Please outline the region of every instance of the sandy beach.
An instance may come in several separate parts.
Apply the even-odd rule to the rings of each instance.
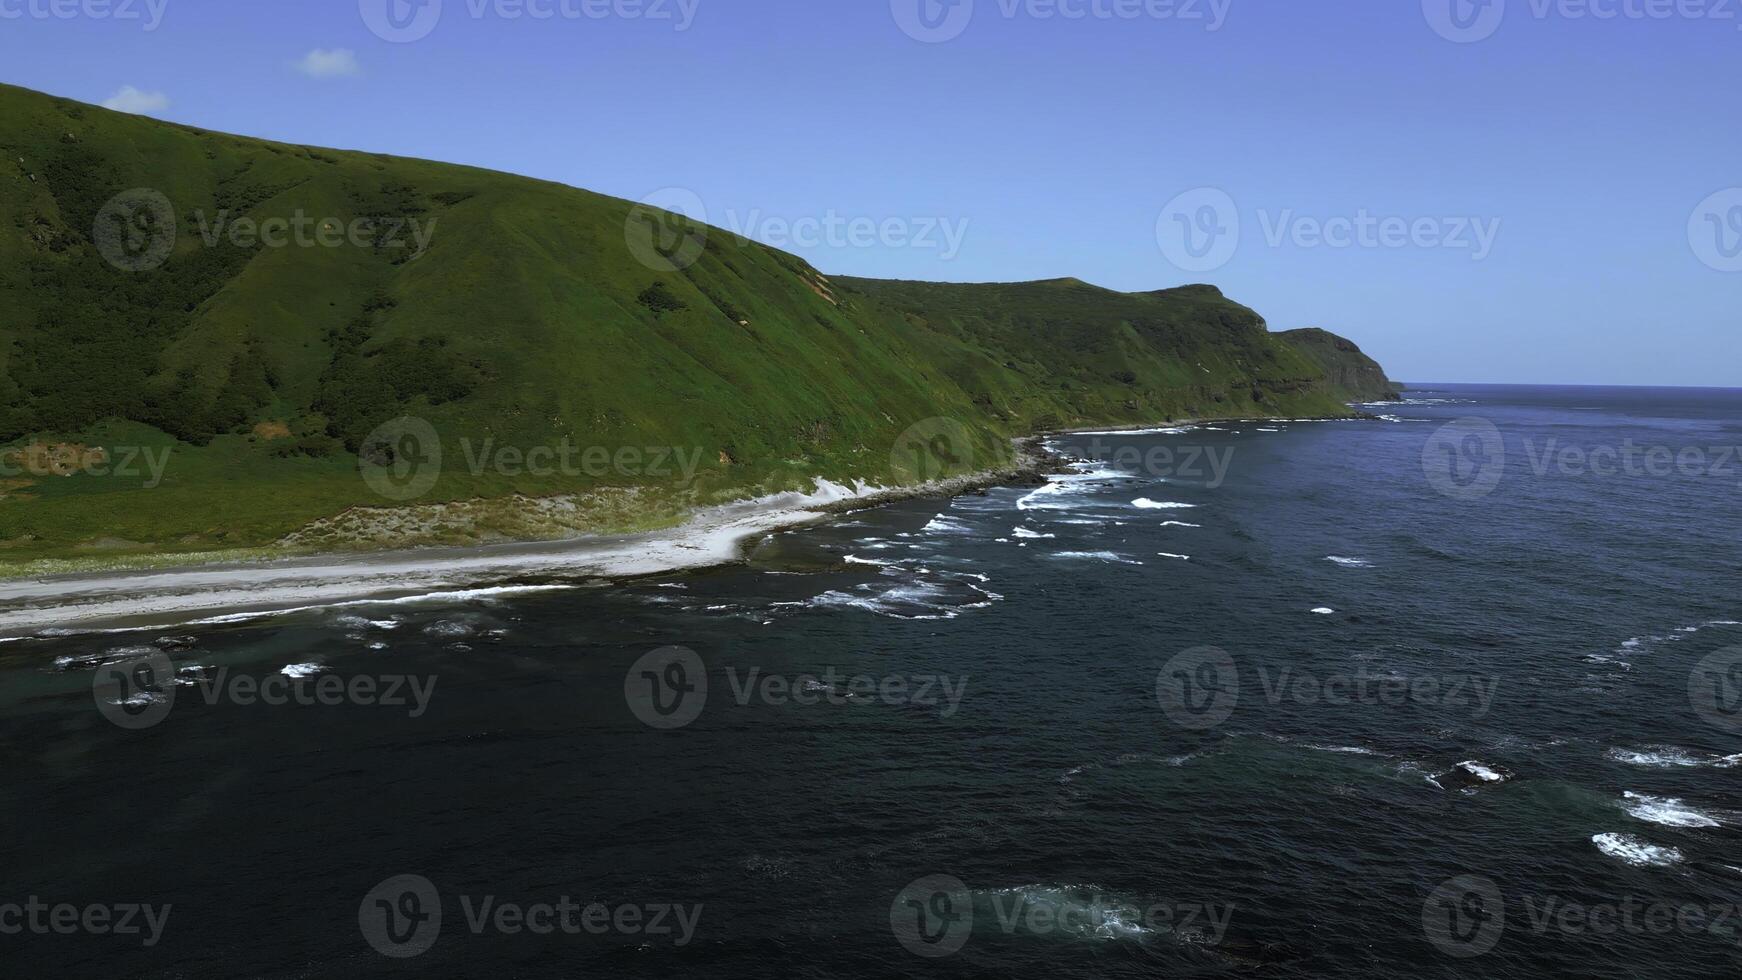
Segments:
[[[0,643],[31,637],[220,623],[306,608],[393,601],[449,601],[573,586],[586,579],[620,579],[716,566],[740,560],[746,544],[768,533],[830,518],[842,512],[913,497],[949,496],[1033,472],[1043,459],[1030,440],[1018,440],[1017,466],[909,487],[846,486],[818,480],[812,493],[789,492],[703,509],[677,528],[640,534],[465,547],[331,554],[205,564],[161,569],[74,574],[0,581]]]

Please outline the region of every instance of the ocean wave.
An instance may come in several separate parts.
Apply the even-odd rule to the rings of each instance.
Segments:
[[[334,621],[334,625],[339,628],[346,629],[371,629],[392,631],[400,628],[404,623],[398,619],[374,619],[352,614],[347,614],[337,617]]]
[[[1344,754],[1377,757],[1385,757],[1384,753],[1368,748],[1360,746],[1344,746],[1305,744],[1300,747],[1313,751],[1337,754]]]
[[[1700,752],[1673,746],[1649,746],[1641,749],[1626,749],[1612,748],[1605,754],[1608,759],[1630,765],[1661,769],[1710,767],[1715,768],[1733,768],[1742,763],[1742,753],[1726,756]]]
[[[1721,822],[1712,816],[1689,807],[1678,799],[1625,792],[1623,805],[1629,814],[1640,820],[1668,826],[1688,828],[1713,828],[1721,826]]]
[[[1500,785],[1514,778],[1514,774],[1503,767],[1476,760],[1465,760],[1447,770],[1430,775],[1427,780],[1434,785],[1443,789],[1458,789],[1466,793],[1470,793],[1481,787]]]
[[[1667,633],[1652,635],[1637,636],[1622,642],[1616,652],[1634,652],[1654,645],[1677,642],[1699,633],[1706,629],[1742,626],[1742,622],[1726,619],[1719,619],[1688,626],[1679,627]]]
[[[1165,501],[1157,501],[1147,498],[1139,498],[1132,502],[1132,506],[1142,509],[1194,509],[1198,505],[1186,503]]]
[[[315,676],[326,669],[319,664],[311,663],[285,665],[279,672],[285,676],[295,679],[304,679]]]
[[[1021,539],[1052,539],[1057,536],[1053,534],[1037,532],[1025,527],[1017,526],[1012,532],[1014,537]]]
[[[1157,552],[1158,556],[1171,559],[1180,560],[1190,560],[1191,556],[1187,555],[1163,552]]]
[[[1160,522],[1159,527],[1170,527],[1201,528],[1203,525],[1174,520]]]
[[[925,525],[920,531],[925,532],[959,534],[971,533],[972,528],[960,520],[940,514]]]
[[[1668,867],[1681,863],[1684,859],[1682,853],[1676,848],[1650,844],[1630,835],[1611,832],[1594,835],[1591,840],[1604,854],[1636,867]]]
[[[1089,432],[1074,432],[1070,436],[1120,436],[1185,434],[1197,430],[1200,426],[1178,426],[1117,430],[1108,430]]]
[[[1318,607],[1310,610],[1310,613],[1316,615],[1331,615],[1335,614],[1335,609],[1328,607]]]
[[[316,611],[375,606],[410,605],[431,603],[484,601],[497,598],[571,589],[576,586],[557,584],[484,587],[474,589],[437,591],[399,597],[350,600],[285,608],[234,613],[192,620],[187,625],[226,625]]]
[[[1356,568],[1369,568],[1373,567],[1371,562],[1365,559],[1359,558],[1353,558],[1333,555],[1331,556],[1326,556],[1326,560],[1345,567]]]
[[[1094,462],[1071,463],[1071,472],[1052,476],[1047,484],[1018,499],[1016,504],[1018,511],[1069,509],[1072,505],[1068,499],[1059,499],[1092,492],[1107,485],[1134,479],[1132,474]]]
[[[1099,560],[1104,562],[1136,565],[1140,565],[1144,563],[1117,554],[1110,551],[1063,551],[1052,553],[1049,557],[1053,558],[1071,560]]]
[[[1145,923],[1144,903],[1109,893],[1095,885],[1068,885],[1029,884],[974,892],[976,903],[989,905],[988,916],[992,921],[1007,922],[1019,927],[1038,919],[1030,915],[1036,909],[1048,909],[1051,935],[1090,941],[1143,940],[1157,934],[1157,930]]]
[[[798,606],[812,608],[852,609],[903,620],[944,620],[957,618],[962,611],[983,608],[1002,600],[1003,596],[968,581],[961,581],[960,573],[942,581],[919,580],[884,589],[868,583],[857,587],[852,591],[831,590],[799,603],[774,603],[773,606]]]

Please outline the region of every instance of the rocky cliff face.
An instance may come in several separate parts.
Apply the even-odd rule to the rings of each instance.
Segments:
[[[1278,337],[1295,349],[1310,358],[1323,369],[1328,382],[1336,396],[1351,402],[1396,400],[1403,386],[1388,379],[1383,368],[1351,341],[1318,327],[1281,332]]]

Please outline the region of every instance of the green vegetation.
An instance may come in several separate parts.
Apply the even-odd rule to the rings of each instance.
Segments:
[[[1310,358],[1324,374],[1331,389],[1338,397],[1350,402],[1398,400],[1402,385],[1387,379],[1384,369],[1351,341],[1319,328],[1305,328],[1279,333],[1278,337]]]
[[[1317,362],[1267,333],[1261,318],[1206,285],[1128,295],[1070,280],[1000,286],[830,280],[793,255],[584,190],[478,169],[370,154],[294,146],[199,131],[3,86],[0,90],[0,464],[0,562],[258,548],[290,539],[340,545],[326,533],[352,508],[399,506],[361,479],[357,456],[379,425],[405,415],[429,421],[439,436],[445,466],[417,505],[493,501],[494,514],[520,500],[565,495],[610,502],[537,525],[503,515],[488,522],[510,537],[668,524],[689,507],[810,485],[813,478],[891,483],[898,437],[918,422],[955,419],[962,457],[989,468],[1009,460],[1009,437],[1042,429],[1202,416],[1339,414],[1346,410]],[[659,473],[649,464],[537,468],[512,464],[538,447],[680,447],[700,461],[691,474]],[[98,452],[108,466],[59,473],[34,464],[41,451]],[[104,209],[116,196],[143,187],[163,195],[174,213]],[[146,255],[175,231],[165,261],[131,272],[105,257]],[[486,446],[518,453],[505,465],[476,465]],[[144,464],[167,453],[160,474]]]

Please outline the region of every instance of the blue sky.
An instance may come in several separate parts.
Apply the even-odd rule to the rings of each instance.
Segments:
[[[115,98],[164,119],[301,143],[382,151],[499,168],[633,199],[677,187],[713,222],[794,250],[828,273],[968,282],[1073,276],[1126,291],[1207,280],[1261,312],[1275,329],[1316,324],[1352,336],[1402,380],[1734,385],[1742,309],[1742,135],[1734,99],[1742,54],[1742,3],[1720,0],[1492,0],[1483,8],[1464,0],[955,0],[566,0],[443,0],[390,22],[382,0],[0,0],[0,80],[96,103]]]

